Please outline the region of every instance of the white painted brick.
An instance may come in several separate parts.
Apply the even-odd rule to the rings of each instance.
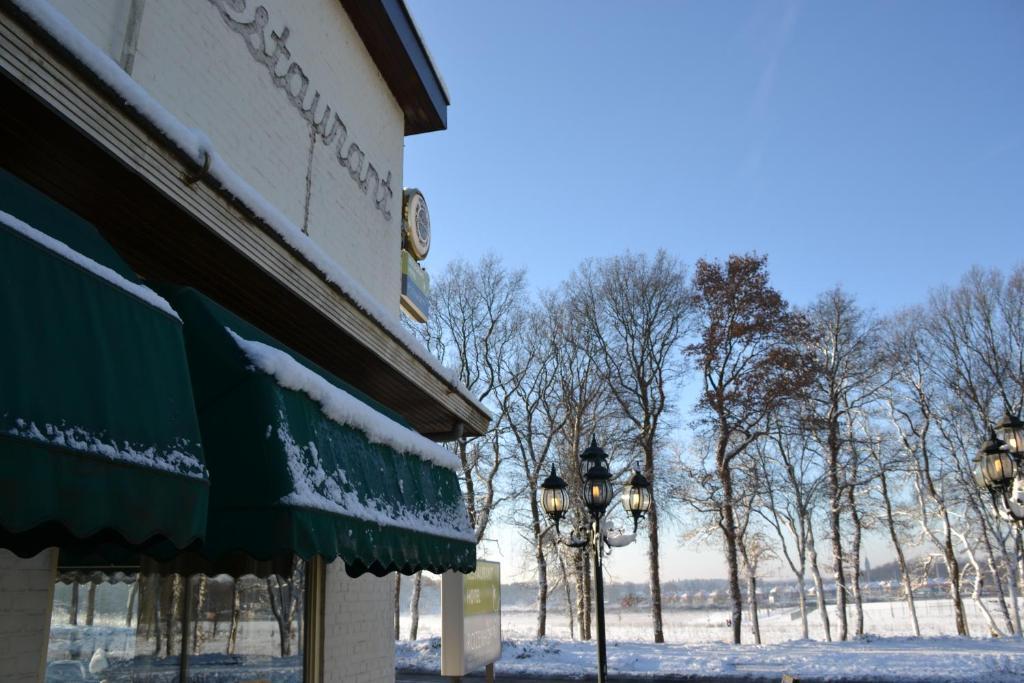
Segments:
[[[348,576],[341,561],[337,560],[327,565],[325,613],[324,664],[324,683],[381,683],[394,681],[393,602],[394,576],[379,578],[369,575],[354,579]]]
[[[0,683],[23,683],[27,681],[41,681],[45,670],[45,657],[48,640],[53,587],[56,569],[56,550],[47,550],[30,559],[22,559],[5,550],[0,550]]]
[[[384,307],[398,314],[400,285],[401,199],[403,184],[404,115],[338,0],[244,0],[245,10],[236,15],[250,20],[257,6],[264,6],[269,14],[268,31],[290,29],[287,45],[292,61],[280,64],[298,63],[309,78],[307,105],[314,91],[321,92],[321,108],[327,102],[346,124],[348,141],[357,143],[380,175],[392,174],[391,219],[387,220],[336,159],[335,147],[316,142],[311,175],[308,234]],[[310,153],[309,126],[272,79],[266,67],[252,58],[241,35],[229,29],[211,0],[178,0],[145,3],[132,77],[184,124],[203,131],[231,168],[301,228],[306,211],[306,179]],[[129,0],[56,0],[56,6],[83,34],[116,60],[120,55],[127,23]]]

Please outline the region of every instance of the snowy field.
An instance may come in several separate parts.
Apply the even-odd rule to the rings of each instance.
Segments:
[[[663,616],[665,636],[669,643],[701,643],[724,642],[731,640],[730,613],[724,609],[666,609]],[[865,632],[878,636],[914,636],[907,606],[902,602],[865,603]],[[649,613],[640,608],[627,610],[609,607],[605,610],[608,639],[627,641],[650,641],[652,631]],[[801,638],[799,611],[795,607],[759,611],[762,639],[765,644],[782,643]],[[951,602],[941,600],[919,600],[915,603],[923,636],[955,635],[955,630]],[[518,640],[534,638],[536,633],[536,610],[506,609],[502,612],[502,637]],[[565,640],[571,640],[568,616],[563,612],[548,614],[547,637]],[[979,608],[969,600],[965,604],[971,636],[989,635],[987,623]],[[440,613],[420,615],[419,637],[440,636]],[[824,639],[820,618],[813,610],[808,617],[810,639]],[[748,616],[744,613],[744,642],[752,642]],[[834,633],[837,624],[833,606],[829,606],[830,616]],[[408,614],[403,614],[402,631],[404,636],[408,629]],[[994,603],[987,603],[999,624],[1000,620]],[[853,608],[849,611],[852,632]]]
[[[787,673],[803,679],[842,681],[892,681],[922,683],[982,681],[989,683],[1010,683],[1024,680],[1024,642],[1001,639],[972,639],[949,637],[921,638],[869,638],[860,641],[828,644],[814,641],[796,641],[784,644],[759,646],[745,645],[736,647],[720,643],[655,645],[651,643],[611,641],[608,648],[609,675],[618,677],[644,679],[693,675],[723,675],[731,677],[768,677],[778,680]],[[502,658],[496,665],[496,676],[579,677],[595,668],[595,646],[574,641],[546,640],[542,641],[506,641]],[[396,647],[396,666],[401,671],[439,672],[440,640],[433,638],[411,642],[399,642]]]
[[[731,635],[725,610],[673,610],[665,612],[666,645],[651,644],[650,616],[641,611],[610,609],[607,614],[609,672],[615,675],[642,679],[681,675],[780,676],[786,673],[823,680],[924,681],[1024,681],[1024,641],[1006,638],[989,638],[984,618],[974,604],[967,604],[972,639],[952,636],[953,627],[952,608],[946,600],[930,600],[917,602],[923,637],[914,639],[905,604],[898,602],[870,603],[865,605],[865,629],[870,635],[856,642],[836,643],[800,640],[799,613],[791,609],[764,610],[760,617],[764,646],[743,645],[736,647],[726,644]],[[595,645],[570,640],[568,620],[564,614],[550,614],[547,641],[534,641],[536,612],[510,609],[503,612],[504,654],[497,666],[498,674],[571,677],[594,670]],[[438,672],[440,614],[423,614],[420,621],[420,640],[396,644],[396,664],[399,670]],[[809,622],[811,639],[821,638],[820,621],[813,612]],[[752,641],[745,623],[744,642]],[[409,627],[407,617],[403,622],[403,632]]]

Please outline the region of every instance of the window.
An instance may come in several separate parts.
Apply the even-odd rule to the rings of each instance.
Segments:
[[[139,567],[90,569],[62,566],[55,587],[45,681],[129,681],[163,683],[186,680],[207,683],[233,683],[261,681],[300,683],[319,677],[320,627],[323,599],[323,562],[317,559],[308,563],[296,559],[289,574],[245,575],[241,576],[169,573],[151,563]]]

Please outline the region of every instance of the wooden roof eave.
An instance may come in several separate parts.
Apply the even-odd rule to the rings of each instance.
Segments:
[[[0,115],[0,144],[3,165],[96,225],[142,277],[195,286],[278,339],[405,417],[418,432],[446,440],[461,429],[466,436],[482,435],[487,429],[489,415],[354,303],[340,288],[328,282],[302,255],[289,248],[274,231],[217,186],[201,180],[190,185],[184,181],[197,170],[159,131],[123,104],[48,37],[10,13],[6,4],[0,6]]]

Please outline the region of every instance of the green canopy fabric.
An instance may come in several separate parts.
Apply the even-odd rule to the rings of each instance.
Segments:
[[[0,379],[0,545],[26,557],[46,547],[105,543],[141,549],[158,545],[183,548],[202,538],[206,525],[208,483],[186,359],[182,323],[164,301],[138,283],[128,267],[90,225],[4,171],[0,173]]]
[[[475,543],[456,474],[445,459],[452,455],[409,429],[399,417],[195,291],[184,288],[163,291],[185,322],[185,335],[201,432],[212,483],[208,527],[201,553],[214,561],[240,553],[261,561],[289,554],[343,559],[349,574],[456,570],[471,571],[475,566]],[[248,354],[257,348],[266,364]]]

